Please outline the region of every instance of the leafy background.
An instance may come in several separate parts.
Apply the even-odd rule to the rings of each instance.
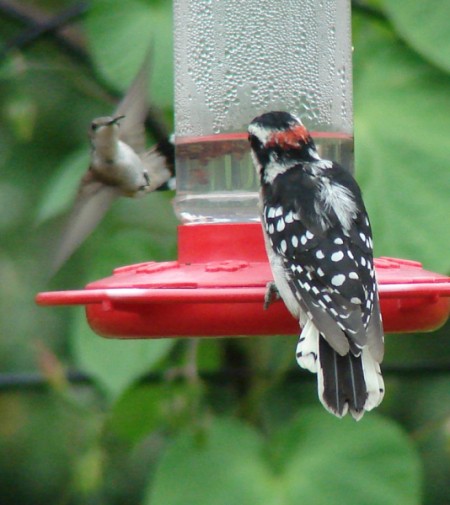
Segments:
[[[114,266],[149,260],[164,260],[176,258],[176,221],[171,210],[171,194],[158,193],[140,201],[118,201],[101,225],[50,284],[45,281],[46,252],[60,214],[67,206],[87,156],[86,127],[92,118],[111,111],[110,91],[123,92],[135,73],[151,40],[155,45],[151,97],[170,125],[173,116],[171,2],[164,0],[99,0],[86,4],[52,0],[0,3],[0,39],[6,44],[24,30],[22,22],[13,19],[3,6],[12,5],[34,16],[56,14],[69,5],[86,6],[66,34],[90,56],[91,66],[69,53],[53,37],[43,37],[26,46],[2,52],[0,64],[0,426],[0,495],[2,504],[210,504],[326,504],[449,504],[450,382],[448,372],[449,357],[449,324],[433,334],[387,336],[386,366],[398,371],[386,374],[388,392],[382,405],[358,424],[350,420],[336,421],[318,406],[313,377],[298,370],[292,362],[293,337],[208,340],[113,341],[99,339],[87,328],[81,308],[36,308],[33,295],[40,290],[76,288],[109,274]],[[450,33],[448,29],[449,1],[384,0],[353,4],[354,92],[357,173],[373,222],[378,254],[418,259],[430,270],[450,274],[448,219],[450,212],[449,144],[450,122]],[[236,367],[249,372],[239,375],[228,372]],[[78,370],[90,377],[76,382]],[[43,376],[44,384],[32,381]]]

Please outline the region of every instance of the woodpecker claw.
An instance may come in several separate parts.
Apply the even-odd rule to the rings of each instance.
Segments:
[[[264,310],[267,310],[272,303],[277,301],[281,299],[278,289],[275,283],[276,282],[271,281],[269,282],[268,282],[266,286],[266,290],[264,298]]]

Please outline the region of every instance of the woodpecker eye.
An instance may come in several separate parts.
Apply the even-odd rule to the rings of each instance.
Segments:
[[[248,139],[253,150],[260,150],[263,148],[263,144],[262,143],[257,136],[250,134],[249,133]]]

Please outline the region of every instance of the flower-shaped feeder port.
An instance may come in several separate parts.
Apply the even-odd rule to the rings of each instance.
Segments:
[[[266,256],[260,223],[240,223],[238,224],[185,225],[178,228],[179,257],[177,261],[142,263],[115,269],[113,276],[88,284],[85,289],[74,291],[46,292],[38,294],[37,303],[41,305],[85,305],[88,322],[93,330],[104,337],[121,338],[153,338],[199,336],[205,337],[255,335],[298,334],[298,323],[289,313],[282,302],[274,303],[265,311],[263,305],[266,283],[273,279]],[[419,262],[392,258],[377,258],[375,262],[385,332],[406,332],[431,331],[444,324],[450,314],[450,278],[424,270]]]

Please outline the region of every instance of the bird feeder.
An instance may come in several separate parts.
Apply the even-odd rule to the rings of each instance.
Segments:
[[[175,41],[175,125],[177,189],[174,207],[181,223],[178,229],[178,261],[144,263],[117,268],[110,277],[90,283],[83,290],[39,293],[36,302],[42,305],[84,305],[91,329],[106,338],[158,338],[163,337],[298,334],[298,323],[290,315],[281,301],[263,310],[265,287],[272,277],[265,250],[257,206],[257,179],[250,159],[246,128],[255,116],[271,110],[287,110],[299,116],[310,129],[322,158],[336,160],[353,172],[353,135],[350,0],[300,0],[289,2],[249,0],[238,5],[233,1],[211,2],[192,0],[174,0]],[[390,332],[430,331],[444,324],[450,312],[450,278],[423,270],[419,262],[389,258],[375,259],[385,331]]]

